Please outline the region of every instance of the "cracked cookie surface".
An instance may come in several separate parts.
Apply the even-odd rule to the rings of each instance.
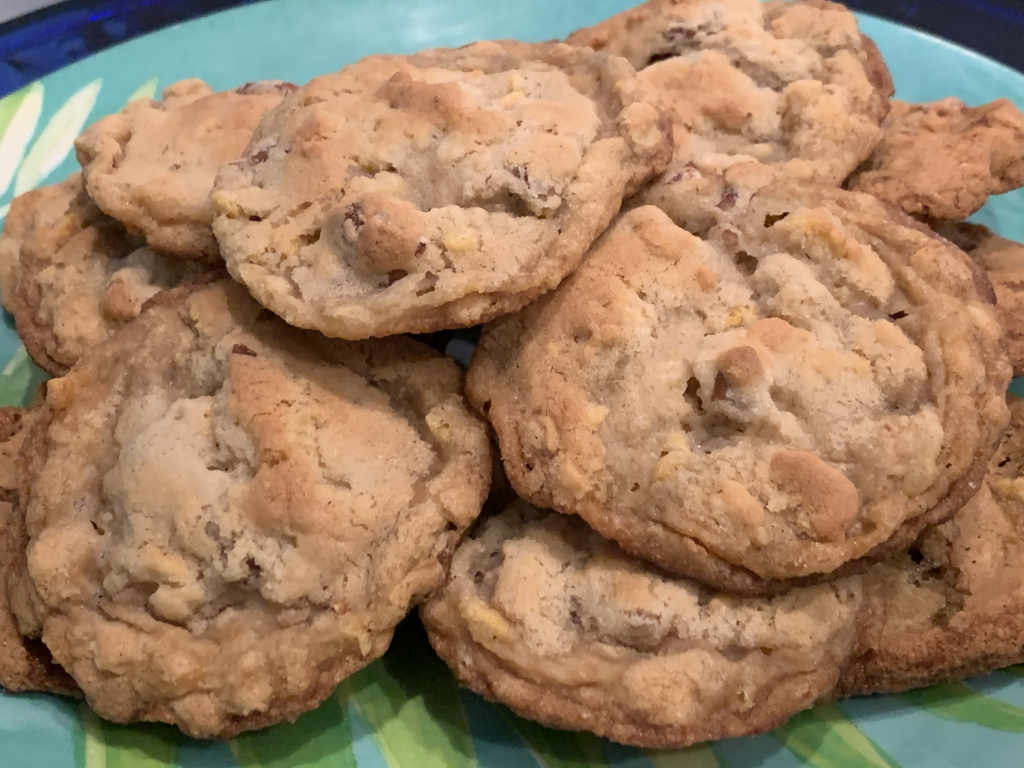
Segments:
[[[675,147],[673,167],[720,156],[753,159],[774,165],[803,180],[837,187],[870,154],[882,135],[879,125],[887,113],[892,80],[874,44],[860,33],[854,15],[842,5],[818,0],[761,3],[757,0],[653,0],[570,36],[567,41],[626,57],[639,70],[638,79],[658,93],[673,116]]]
[[[520,500],[486,521],[456,550],[448,585],[420,610],[432,644],[462,683],[485,697],[511,706],[518,714],[553,727],[592,731],[617,741],[647,747],[680,747],[702,741],[765,731],[829,696],[853,645],[862,596],[859,577],[794,590],[774,598],[738,598],[715,593],[693,580],[668,576],[631,557],[575,519],[537,511]]]
[[[506,470],[515,490],[534,504],[580,515],[603,534],[660,566],[722,588],[748,592],[777,591],[791,579],[826,574],[883,546],[906,547],[926,524],[950,516],[976,489],[1008,416],[1003,398],[1010,375],[988,283],[980,269],[953,245],[866,195],[834,190],[808,190],[756,165],[740,166],[673,208],[663,196],[661,202],[700,237],[679,227],[661,210],[649,205],[627,212],[613,225],[559,290],[521,312],[486,326],[469,372],[468,396],[496,429]]]
[[[454,363],[406,337],[351,344],[290,328],[253,301],[238,284],[224,282],[165,293],[123,331],[85,356],[69,375],[49,382],[46,401],[25,446],[28,583],[33,589],[18,615],[22,625],[38,631],[56,659],[73,675],[95,712],[117,722],[152,720],[173,723],[192,736],[223,737],[299,716],[331,694],[340,680],[384,653],[396,624],[412,606],[440,585],[459,533],[479,514],[490,478],[490,449],[484,425],[466,409],[461,393],[462,375]]]
[[[211,229],[214,213],[209,198],[215,175],[223,164],[239,158],[260,118],[296,86],[278,81],[250,83],[229,91],[215,92],[199,79],[188,79],[173,84],[164,90],[162,102],[143,98],[130,103],[118,113],[102,118],[84,132],[75,145],[89,194],[103,211],[125,224],[131,231],[141,234],[153,249],[183,259],[219,260],[217,244]]]
[[[956,97],[947,99],[916,105],[893,100],[891,111],[883,125],[884,136],[867,161],[848,181],[848,188],[871,194],[915,216],[954,220],[964,219],[981,208],[990,195],[1003,194],[1024,185],[1024,114],[1006,98],[977,107],[969,107]]]
[[[31,198],[27,203],[41,206],[28,230],[21,233],[20,247],[0,250],[4,265],[17,258],[17,269],[2,268],[12,275],[12,292],[4,303],[15,319],[18,333],[33,360],[51,375],[64,375],[86,351],[110,336],[139,314],[144,303],[159,292],[185,282],[204,280],[215,268],[202,262],[190,262],[158,254],[127,233],[120,223],[100,211],[83,190],[77,176],[60,185],[52,194],[62,201],[70,195],[66,208],[59,216],[53,216],[48,197]]]
[[[229,268],[259,301],[292,324],[349,339],[469,326],[521,307],[562,280],[618,210],[624,196],[668,164],[672,131],[623,59],[559,44],[528,44],[504,41],[422,52],[412,56],[371,56],[336,73],[316,78],[290,96],[261,123],[242,160],[224,167],[215,185],[216,233]]]

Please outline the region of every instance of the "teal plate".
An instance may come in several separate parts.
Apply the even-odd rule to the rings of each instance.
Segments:
[[[803,713],[768,735],[726,740],[677,752],[643,751],[622,747],[586,734],[558,732],[532,724],[457,687],[451,675],[430,650],[415,618],[403,623],[387,656],[343,683],[332,698],[297,721],[226,742],[198,742],[164,726],[116,726],[99,719],[83,705],[47,695],[0,695],[0,765],[21,768],[221,767],[446,768],[584,768],[607,765],[622,768],[999,768],[1024,765],[1024,668],[1012,668],[983,677],[900,696],[856,698]],[[71,144],[84,125],[178,79],[199,76],[220,90],[251,80],[279,78],[299,83],[375,52],[406,52],[494,37],[540,40],[559,37],[630,6],[631,0],[526,0],[489,4],[474,0],[272,0],[181,24],[99,53],[0,100],[0,217],[14,194],[64,177],[76,168]],[[954,95],[973,105],[1006,96],[1024,108],[1024,76],[952,44],[866,16],[861,28],[877,42],[892,70],[900,98],[918,102]],[[6,318],[0,333],[0,404],[22,404],[40,379]],[[975,217],[1007,237],[1024,241],[1024,192],[995,198]]]

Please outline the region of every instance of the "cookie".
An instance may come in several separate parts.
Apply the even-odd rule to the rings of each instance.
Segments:
[[[774,598],[739,598],[716,594],[694,580],[671,577],[630,556],[574,518],[542,513],[521,502],[488,519],[456,550],[447,586],[420,610],[433,648],[452,668],[461,683],[489,699],[504,703],[521,715],[553,727],[591,731],[616,741],[646,747],[680,747],[701,741],[766,731],[781,724],[793,714],[829,697],[854,644],[862,597],[859,577],[795,590]]]
[[[25,237],[38,228],[49,226],[65,212],[71,202],[81,191],[81,182],[79,174],[73,174],[64,182],[29,191],[13,199],[3,223],[3,229],[0,235],[0,300],[8,311],[12,311],[12,300],[16,293],[20,272],[20,250]]]
[[[279,102],[283,94],[296,89],[292,84],[277,82],[250,83],[235,89],[217,93],[199,79],[180,80],[163,91],[163,101],[141,99],[130,102],[121,112],[100,119],[80,136],[75,145],[89,194],[104,212],[124,223],[133,232],[144,236],[150,247],[164,254],[186,259],[219,260],[217,245],[211,229],[214,213],[209,198],[216,172],[223,164],[239,158],[261,116]]]
[[[619,218],[560,289],[521,312],[486,326],[468,375],[470,401],[494,424],[509,480],[520,495],[536,505],[578,514],[605,536],[661,567],[723,589],[752,593],[776,592],[793,580],[829,573],[857,558],[909,545],[925,525],[948,517],[975,492],[1008,418],[1004,397],[1010,376],[989,283],[969,258],[945,240],[867,195],[806,187],[759,167],[736,166],[700,197],[687,196],[679,210],[694,214],[692,235],[652,205],[633,209]]]
[[[632,68],[622,59],[560,44],[531,44],[503,41],[428,51],[411,56],[372,56],[338,72],[317,78],[288,97],[259,126],[242,160],[224,167],[215,185],[216,233],[229,269],[266,306],[293,325],[348,339],[469,326],[512,311],[556,286],[578,263],[584,252],[617,212],[624,196],[668,164],[671,128],[636,81]]]
[[[1014,370],[1014,376],[1024,375],[1024,245],[998,236],[986,227],[966,222],[945,222],[932,225],[936,232],[950,240],[972,257],[978,265],[984,269],[994,288],[997,302],[997,312],[1004,331],[1010,361]]]
[[[992,460],[989,473],[978,494],[949,522],[928,528],[914,547],[892,562],[876,567],[865,579],[866,617],[860,622],[857,648],[840,680],[837,695],[901,691],[955,679],[961,679],[1024,661],[1024,462],[1024,401],[1013,398],[1010,407],[1011,421],[1005,441]]]
[[[30,639],[21,634],[16,618],[11,609],[11,601],[19,592],[16,582],[24,568],[26,537],[23,513],[18,505],[17,482],[17,456],[25,435],[23,424],[25,412],[18,408],[0,407],[0,686],[10,692],[41,691],[78,696],[77,686],[67,673],[53,661],[47,648],[38,638]],[[14,573],[15,580],[8,579]]]
[[[456,550],[447,586],[420,609],[432,645],[464,685],[489,699],[509,705],[520,715],[554,727],[588,731],[639,747],[684,747],[697,742],[766,731],[813,704],[852,695],[892,693],[965,678],[1024,661],[1024,401],[1013,399],[1011,424],[977,495],[944,524],[929,526],[910,549],[858,576],[795,588],[772,598],[727,596],[689,579],[674,577],[628,555],[575,519],[541,512],[520,501],[484,521]]]
[[[37,214],[34,228],[22,234],[20,249],[15,252],[13,246],[0,252],[5,264],[17,258],[17,277],[12,294],[4,302],[15,318],[17,330],[30,356],[43,369],[56,376],[65,374],[82,354],[120,329],[139,314],[144,303],[161,291],[184,282],[201,281],[214,272],[213,265],[163,256],[142,245],[142,240],[129,235],[120,223],[100,211],[82,189],[75,176],[53,193],[63,198],[77,186],[77,193],[60,216],[47,218],[43,213]]]
[[[154,299],[138,319],[85,356],[66,377],[50,381],[44,406],[24,446],[28,582],[33,588],[17,613],[23,628],[40,634],[56,660],[72,674],[96,714],[115,722],[161,721],[197,737],[224,737],[296,717],[324,700],[342,679],[384,653],[395,626],[411,607],[442,584],[455,542],[480,510],[490,482],[490,448],[484,424],[468,411],[461,395],[462,373],[454,363],[407,337],[350,344],[290,328],[253,301],[238,284],[224,281],[203,287],[179,288]]]
[[[683,167],[692,161],[721,157],[753,159],[776,166],[804,181],[837,186],[867,157],[883,135],[879,126],[888,111],[888,100],[893,92],[891,77],[874,44],[859,32],[855,17],[845,6],[819,0],[762,3],[757,0],[652,0],[569,37],[567,41],[626,57],[639,71],[638,79],[658,92],[673,114],[675,146],[673,165]]]
[[[1006,98],[977,107],[968,107],[957,98],[947,98],[935,102],[915,104],[894,101],[889,115],[883,124],[884,136],[867,161],[848,181],[848,188],[871,194],[913,215],[953,220],[964,219],[981,208],[990,195],[1001,194],[1024,186],[1024,114]]]

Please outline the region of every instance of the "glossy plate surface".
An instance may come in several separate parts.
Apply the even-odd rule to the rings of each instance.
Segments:
[[[215,766],[373,768],[586,768],[597,766],[628,768],[966,768],[1024,765],[1024,668],[1013,668],[969,681],[899,696],[853,699],[804,713],[769,735],[723,741],[678,752],[639,751],[612,744],[589,735],[558,732],[536,726],[457,688],[450,673],[433,655],[415,618],[403,623],[387,656],[342,684],[335,696],[298,721],[223,743],[190,741],[168,726],[119,727],[99,720],[83,705],[43,695],[0,695],[0,765],[21,768],[211,767]],[[503,36],[535,41],[559,37],[630,6],[630,0],[524,0],[499,4],[474,0],[270,0],[181,24],[102,52],[0,100],[0,216],[14,194],[60,179],[76,168],[71,143],[85,125],[122,107],[129,98],[152,94],[177,79],[199,76],[219,90],[252,80],[278,78],[300,83],[375,52],[400,53]],[[894,75],[900,99],[922,101],[953,95],[973,105],[1006,96],[1024,108],[1024,76],[980,56],[900,26],[865,17],[861,28],[878,43]],[[7,318],[0,326],[0,404],[22,404],[39,380]],[[992,201],[976,218],[1008,237],[1024,241],[1024,193],[1013,193]]]

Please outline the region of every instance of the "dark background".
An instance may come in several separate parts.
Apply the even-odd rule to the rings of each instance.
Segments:
[[[189,18],[244,4],[247,0],[68,0],[0,25],[0,97],[59,68],[117,43]],[[927,31],[983,53],[1024,72],[1024,0],[848,0],[849,7]]]

